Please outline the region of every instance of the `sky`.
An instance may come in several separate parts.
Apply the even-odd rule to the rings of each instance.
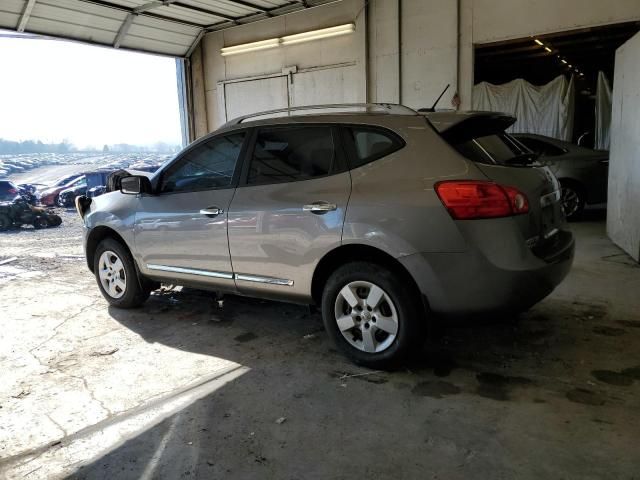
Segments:
[[[105,144],[125,143],[139,145],[152,145],[157,142],[181,144],[175,59],[80,44],[66,41],[0,37],[0,138],[8,140],[38,140],[57,143],[65,139],[80,148],[90,146],[101,147]]]

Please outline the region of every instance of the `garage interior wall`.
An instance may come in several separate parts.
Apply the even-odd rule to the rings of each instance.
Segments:
[[[640,118],[638,114],[640,107],[640,34],[639,33],[617,50],[614,82],[611,133],[611,149],[610,153],[607,228],[610,238],[637,261],[640,261],[640,216],[637,211],[640,204]]]
[[[232,118],[246,113],[290,106],[323,103],[366,102],[366,36],[364,0],[345,0],[325,6],[316,7],[311,10],[278,17],[205,35],[191,56],[194,125],[196,138],[213,130]],[[355,23],[355,33],[347,35],[230,56],[221,56],[221,48],[350,23]]]
[[[430,106],[447,84],[452,86],[439,103],[438,108],[452,108],[452,97],[458,91],[462,109],[470,109],[473,84],[473,44],[488,43],[534,35],[597,26],[640,19],[640,0],[562,0],[368,0],[345,0],[313,9],[207,34],[191,56],[194,138],[216,129],[233,113],[243,112],[243,108],[227,110],[230,102],[265,86],[269,92],[268,98],[245,98],[246,108],[252,111],[278,104],[285,95],[282,79],[229,87],[231,81],[272,76],[283,76],[283,70],[294,66],[298,72],[334,66],[354,67],[341,73],[342,81],[336,81],[336,71],[325,73],[333,90],[328,90],[320,74],[290,77],[287,94],[294,104],[315,103],[333,103],[346,101],[399,102],[415,108]],[[315,41],[299,45],[226,57],[220,56],[220,49],[224,47],[347,23],[356,22],[356,32],[352,35]],[[292,88],[291,80],[312,89],[326,88],[321,92],[300,98],[302,88]]]

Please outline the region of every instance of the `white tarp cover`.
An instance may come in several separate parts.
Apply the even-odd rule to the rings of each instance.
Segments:
[[[575,89],[573,76],[570,81],[563,76],[559,76],[548,84],[541,86],[534,85],[523,79],[517,79],[502,85],[496,85],[485,82],[481,82],[473,87],[473,99],[472,104],[474,110],[502,112],[508,113],[516,117],[518,121],[507,131],[519,133],[535,133],[567,141],[571,141],[573,133],[573,123],[575,103]]]
[[[595,109],[595,149],[606,150],[610,150],[610,132],[612,109],[612,90],[609,81],[601,70],[598,74],[597,83]]]

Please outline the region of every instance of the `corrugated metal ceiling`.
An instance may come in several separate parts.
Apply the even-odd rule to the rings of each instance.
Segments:
[[[27,32],[103,45],[173,56],[187,56],[204,32],[224,29],[340,0],[0,0],[0,28]]]

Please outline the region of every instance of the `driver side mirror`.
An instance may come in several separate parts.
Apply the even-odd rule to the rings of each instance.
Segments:
[[[146,193],[152,193],[152,188],[151,183],[148,177],[144,176],[130,176],[120,179],[120,189],[121,193],[125,194],[136,195]]]

